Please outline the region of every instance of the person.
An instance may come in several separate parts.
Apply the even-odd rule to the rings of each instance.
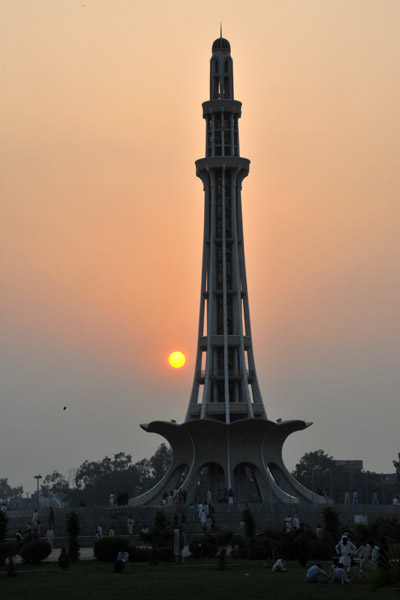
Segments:
[[[325,576],[329,579],[329,575],[323,570],[322,570],[321,566],[318,562],[317,564],[313,565],[307,570],[306,577],[306,581],[309,583],[318,583],[321,574]]]
[[[354,505],[358,504],[359,501],[358,492],[359,491],[355,490],[353,491],[352,500],[352,504]]]
[[[35,507],[31,522],[32,526],[33,530],[34,529],[37,527],[37,523],[39,518],[39,514],[37,509]]]
[[[346,488],[344,495],[344,504],[350,504],[350,496],[348,491]]]
[[[54,511],[52,507],[51,506],[49,510],[48,523],[48,528],[50,528],[54,529],[55,525],[55,518]]]
[[[371,551],[371,547],[369,543],[363,543],[357,550],[356,555],[357,553],[357,556],[360,560],[360,568],[362,572],[364,572],[368,569],[370,565]]]
[[[100,523],[96,531],[96,538],[99,539],[102,537],[103,533],[102,525]]]
[[[350,583],[354,584],[357,583],[363,583],[365,579],[365,575],[363,571],[361,569],[360,565],[356,565],[352,558],[350,568],[347,574],[348,580],[349,578]]]
[[[49,544],[51,546],[51,550],[53,550],[53,546],[54,532],[52,528],[50,527],[47,531],[46,536],[46,540]]]
[[[322,537],[323,533],[323,530],[320,524],[317,524],[316,530],[315,532],[316,536],[318,539]]]
[[[123,562],[124,563],[128,562],[129,558],[129,553],[125,551],[120,551],[117,556],[117,561],[119,560]]]
[[[377,492],[375,489],[373,492],[372,499],[372,503],[373,505],[377,505],[379,504],[378,499]]]
[[[114,531],[113,527],[111,527],[108,534],[109,537],[114,537],[115,535],[115,529]]]
[[[212,519],[210,515],[208,515],[206,519],[206,532],[207,534],[211,534],[212,532]]]
[[[371,551],[371,560],[372,566],[376,566],[378,564],[379,558],[379,547],[375,542],[374,544]]]
[[[344,571],[343,564],[339,562],[337,566],[334,570],[331,577],[330,582],[331,583],[338,583],[343,584],[350,583],[349,579],[346,578],[345,569]]]
[[[208,505],[212,504],[212,494],[211,489],[208,489],[207,494],[207,503]]]
[[[203,508],[201,513],[200,516],[200,521],[202,525],[204,532],[206,532],[206,529],[207,515],[204,508]]]
[[[2,503],[1,507],[1,511],[5,512],[7,511],[7,507],[5,503]]]
[[[21,529],[19,529],[16,534],[15,538],[17,542],[20,542],[24,539],[22,533]]]
[[[198,510],[198,514],[200,521],[201,519],[201,514],[203,510],[203,505],[200,500],[197,508]]]
[[[60,555],[58,559],[58,563],[61,569],[62,568],[63,569],[68,568],[69,564],[69,559],[66,550],[66,548],[62,548],[61,551]]]
[[[289,514],[285,517],[284,522],[285,532],[288,533],[290,533],[292,525],[292,519],[290,514]]]
[[[347,537],[343,536],[341,541],[337,544],[335,548],[336,552],[340,555],[340,562],[346,571],[350,568],[351,560],[352,555],[356,552],[355,546],[349,541]]]
[[[300,528],[300,522],[297,514],[295,514],[292,521],[292,525],[294,530],[296,530]]]
[[[330,502],[330,498],[328,488],[326,488],[323,495],[324,495],[324,497],[326,504],[329,504]]]
[[[26,527],[25,533],[25,537],[26,541],[30,541],[32,538],[32,527],[31,523],[28,523]]]
[[[286,572],[287,570],[284,560],[283,560],[280,558],[279,557],[272,567],[272,571],[277,572]]]
[[[133,529],[135,524],[134,520],[132,516],[129,516],[127,523],[128,531],[128,535],[132,535],[133,533]]]
[[[150,531],[147,525],[148,524],[144,524],[143,528],[141,529],[141,533],[146,536],[147,535],[151,532]]]
[[[114,493],[110,493],[109,497],[109,501],[110,507],[114,507],[115,498],[115,494]]]
[[[190,522],[194,522],[195,520],[194,512],[194,508],[193,503],[190,503],[189,507],[188,508],[188,521]]]
[[[395,496],[392,501],[392,504],[397,506],[398,504],[399,506],[399,501],[397,497],[398,496]]]

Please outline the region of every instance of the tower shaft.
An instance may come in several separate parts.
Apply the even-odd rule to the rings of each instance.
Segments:
[[[210,100],[203,103],[203,117],[206,122],[206,157],[196,161],[196,174],[202,180],[204,188],[204,231],[200,310],[197,353],[193,387],[185,421],[208,418],[229,423],[242,418],[267,418],[257,379],[252,342],[245,262],[243,232],[241,193],[243,179],[248,175],[250,160],[240,157],[238,121],[241,115],[241,103],[233,98],[233,68],[229,42],[221,37],[214,41],[210,66]]]

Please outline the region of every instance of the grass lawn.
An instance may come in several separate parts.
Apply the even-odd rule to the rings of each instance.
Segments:
[[[296,563],[288,562],[288,573],[273,573],[262,565],[262,561],[229,561],[227,571],[219,571],[216,567],[216,560],[203,561],[186,558],[185,565],[161,564],[152,567],[146,563],[128,563],[124,572],[119,575],[113,572],[111,563],[101,563],[94,561],[83,561],[71,564],[67,570],[60,570],[57,563],[46,563],[35,566],[27,565],[17,565],[18,577],[9,579],[3,566],[0,572],[0,600],[7,600],[133,600],[139,598],[145,600],[223,600],[227,599],[282,600],[290,599],[303,600],[321,599],[326,600],[346,599],[357,600],[393,600],[400,597],[393,590],[383,589],[372,593],[367,584],[355,585],[341,585],[324,583],[308,585],[305,581],[305,570]],[[322,568],[330,568],[323,564]]]

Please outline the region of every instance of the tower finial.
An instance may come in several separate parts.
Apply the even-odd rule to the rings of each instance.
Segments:
[[[220,38],[222,38],[222,20],[220,23]]]

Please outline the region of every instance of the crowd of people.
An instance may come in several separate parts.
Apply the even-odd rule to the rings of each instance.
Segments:
[[[386,538],[382,538],[380,545],[372,541],[363,543],[357,548],[352,542],[348,533],[345,532],[341,537],[335,548],[337,556],[333,560],[328,574],[319,563],[314,563],[307,569],[306,576],[307,583],[320,583],[321,576],[331,583],[349,584],[363,583],[365,580],[367,572],[376,568],[385,560],[388,554],[389,548]],[[286,563],[281,556],[273,563],[264,563],[264,566],[271,568],[273,572],[283,572],[287,571]]]

